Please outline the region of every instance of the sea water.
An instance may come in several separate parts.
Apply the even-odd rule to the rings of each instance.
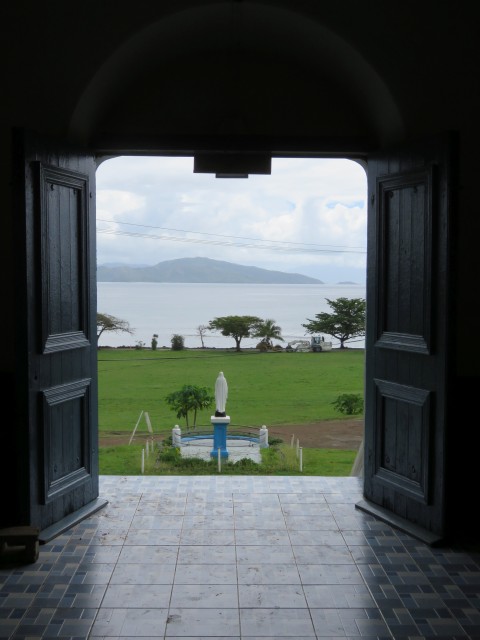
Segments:
[[[161,283],[97,282],[97,310],[128,322],[134,334],[104,332],[99,340],[99,346],[134,346],[141,343],[150,348],[153,335],[157,335],[158,347],[170,347],[173,334],[183,335],[186,348],[199,348],[203,345],[197,328],[218,317],[232,315],[250,315],[257,316],[264,320],[271,319],[280,327],[284,342],[274,341],[285,346],[290,341],[297,339],[309,339],[303,325],[320,312],[333,312],[327,300],[335,300],[340,297],[365,299],[366,292],[365,285],[354,284],[217,284]],[[203,338],[204,347],[212,348],[235,348],[235,340],[207,330]],[[243,348],[254,347],[260,339],[244,338],[241,344]],[[356,338],[346,343],[349,347],[364,348],[364,340]],[[339,345],[338,341],[325,335],[326,340],[331,339],[334,347]]]

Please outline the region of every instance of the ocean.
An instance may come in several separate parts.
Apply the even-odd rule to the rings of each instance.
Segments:
[[[253,315],[264,319],[273,319],[280,327],[285,346],[291,340],[308,338],[302,325],[318,313],[332,311],[326,299],[334,300],[339,297],[356,298],[366,298],[366,285],[348,284],[290,284],[215,284],[97,282],[97,309],[99,313],[107,313],[127,322],[135,333],[105,333],[100,337],[99,346],[134,346],[141,343],[150,348],[153,334],[158,334],[158,347],[170,347],[172,334],[183,335],[186,348],[198,348],[202,346],[197,327],[207,324],[216,317],[232,315]],[[232,348],[236,345],[233,339],[217,333],[207,332],[204,336],[204,346],[214,348]],[[254,347],[260,340],[244,338],[241,344],[243,348]],[[364,339],[356,339],[346,343],[349,347],[364,348]],[[332,338],[334,348],[339,342]]]

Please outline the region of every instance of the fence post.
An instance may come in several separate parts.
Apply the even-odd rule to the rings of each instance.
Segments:
[[[299,459],[299,469],[301,473],[303,470],[303,451],[302,447],[300,447],[299,454],[300,454]]]
[[[221,449],[222,448],[218,447],[218,470],[220,474],[221,472]]]

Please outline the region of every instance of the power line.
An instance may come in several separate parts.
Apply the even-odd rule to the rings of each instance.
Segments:
[[[211,238],[189,238],[169,235],[117,230],[111,228],[107,229],[97,229],[97,233],[158,240],[199,244],[269,250],[293,253],[355,253],[366,254],[366,248],[335,245],[321,245],[310,243],[268,240],[238,236],[233,236],[186,230],[135,224],[110,220],[98,219],[99,222],[113,223],[144,228],[193,234],[205,236],[211,236]],[[237,242],[244,239],[249,242]],[[217,240],[213,238],[221,238]]]

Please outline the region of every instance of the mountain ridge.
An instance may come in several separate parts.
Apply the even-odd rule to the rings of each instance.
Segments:
[[[97,265],[97,282],[159,282],[182,283],[216,283],[261,284],[325,284],[321,280],[300,274],[264,269],[258,267],[241,265],[224,261],[198,257],[196,258],[182,258],[160,262],[152,266],[137,266],[121,265],[115,266]]]

